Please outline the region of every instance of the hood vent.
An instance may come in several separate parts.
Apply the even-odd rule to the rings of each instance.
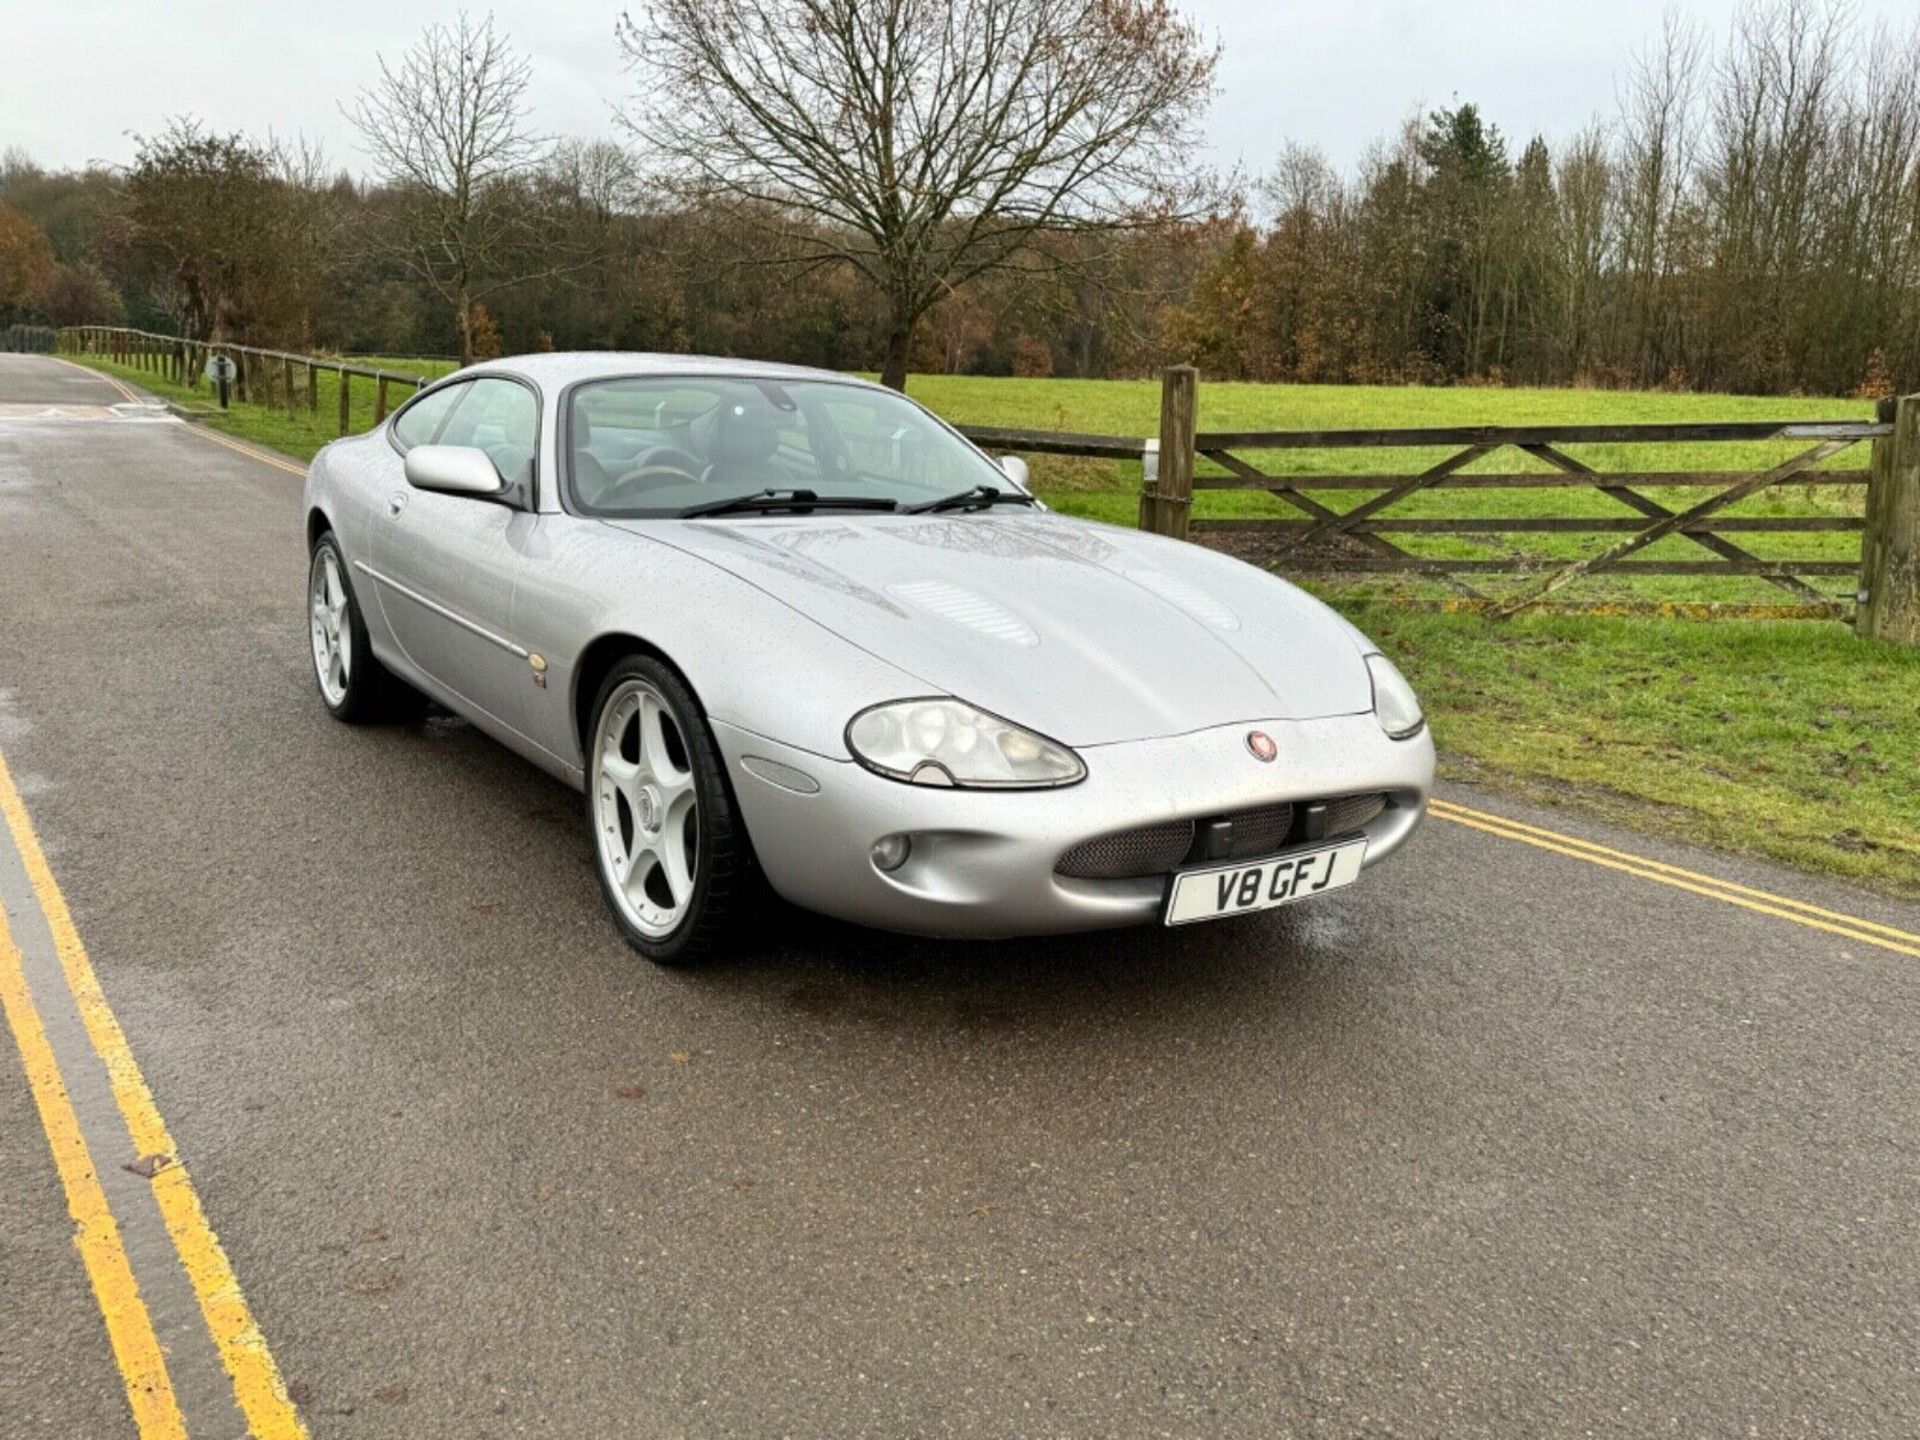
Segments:
[[[1158,570],[1125,571],[1126,578],[1205,624],[1224,632],[1238,631],[1242,626],[1238,615],[1228,606],[1198,586],[1178,576]]]
[[[1019,617],[996,602],[972,590],[945,581],[928,580],[892,584],[886,592],[894,598],[946,621],[996,640],[1023,647],[1034,647],[1040,643],[1038,634]]]

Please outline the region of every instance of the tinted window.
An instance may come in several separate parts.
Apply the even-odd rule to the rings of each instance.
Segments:
[[[430,391],[400,412],[394,421],[393,434],[403,450],[431,442],[442,421],[463,396],[467,388],[466,384],[453,384]]]
[[[531,390],[513,381],[485,378],[474,381],[438,437],[439,444],[476,447],[486,452],[503,478],[513,480],[520,478],[534,459],[538,425],[537,402]]]

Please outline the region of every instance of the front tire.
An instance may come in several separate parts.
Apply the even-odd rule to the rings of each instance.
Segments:
[[[586,814],[603,896],[623,937],[646,958],[666,966],[693,963],[719,950],[734,927],[751,879],[752,859],[726,778],[724,764],[696,699],[674,669],[651,657],[631,656],[617,663],[603,682],[594,707],[587,753]]]
[[[418,713],[422,697],[392,674],[375,658],[342,552],[331,531],[325,531],[315,543],[310,560],[308,597],[310,650],[315,676],[323,703],[334,718],[350,724],[364,724]]]

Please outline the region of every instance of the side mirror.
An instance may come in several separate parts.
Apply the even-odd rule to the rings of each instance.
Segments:
[[[498,498],[507,490],[507,482],[500,476],[487,452],[473,447],[445,445],[419,445],[407,451],[404,460],[404,473],[409,483],[419,489],[457,495]]]
[[[998,458],[997,463],[1005,475],[1023,489],[1029,487],[1029,467],[1023,458],[1015,455],[1004,455]]]

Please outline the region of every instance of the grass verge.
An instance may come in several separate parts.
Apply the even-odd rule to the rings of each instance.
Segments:
[[[339,375],[324,371],[317,373],[317,404],[309,409],[302,391],[300,407],[291,410],[234,401],[227,410],[220,409],[211,386],[204,380],[195,388],[177,384],[159,373],[91,354],[62,357],[129,381],[159,397],[189,409],[208,427],[274,448],[305,461],[339,434]],[[350,433],[361,433],[374,425],[377,382],[356,375],[349,381]],[[434,378],[454,367],[445,361],[356,358],[352,363],[372,368],[385,368],[397,374],[422,374]],[[412,387],[393,381],[388,388],[388,409],[396,409],[414,393]],[[304,371],[296,368],[298,383],[304,387]]]
[[[1848,878],[1903,897],[1920,899],[1920,652],[1860,639],[1839,623],[1524,616],[1503,622],[1362,604],[1343,607],[1406,670],[1431,715],[1445,776],[1585,810],[1628,826]]]
[[[1508,621],[1409,610],[1361,589],[1314,587],[1395,656],[1420,690],[1433,721],[1445,776],[1587,811],[1628,826],[1846,878],[1892,894],[1920,900],[1920,653],[1857,639],[1844,625],[1535,615]],[[1861,402],[1579,392],[1204,385],[1203,428],[1445,424],[1771,418],[1860,418]],[[910,387],[920,399],[956,422],[1130,433],[1152,430],[1158,395],[1151,382],[1035,381],[915,376]],[[1072,513],[1132,524],[1137,476],[1093,462],[1041,460],[1034,475],[1048,501]],[[335,435],[337,393],[323,375],[319,419],[242,405],[207,417],[210,425],[306,459]],[[1666,446],[1659,455],[1591,456],[1592,462],[1651,469],[1732,468],[1768,463],[1766,447]],[[1297,471],[1397,467],[1406,452],[1346,452],[1338,456],[1271,456]],[[207,395],[96,357],[77,357],[182,404],[205,405]],[[356,426],[372,425],[372,386],[356,381]],[[1265,496],[1202,496],[1202,500],[1269,504]],[[391,360],[393,370],[420,371],[420,362]]]

